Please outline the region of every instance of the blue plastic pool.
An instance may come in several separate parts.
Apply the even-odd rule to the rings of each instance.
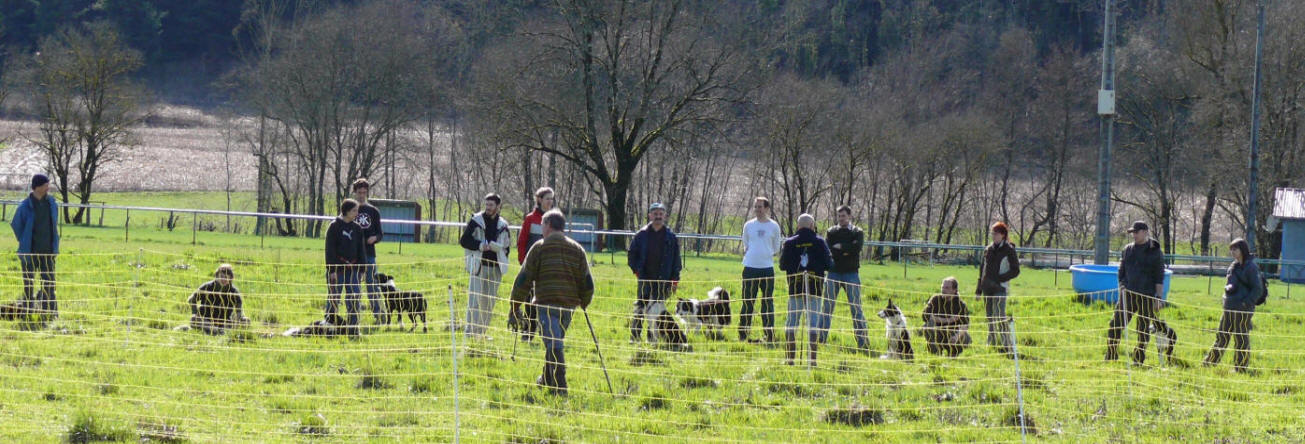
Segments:
[[[1072,275],[1072,284],[1075,291],[1090,301],[1103,301],[1110,304],[1118,302],[1118,264],[1104,265],[1081,264],[1071,266],[1070,271]],[[1171,279],[1173,274],[1171,270],[1165,269],[1163,294],[1159,297],[1165,301],[1170,288]]]

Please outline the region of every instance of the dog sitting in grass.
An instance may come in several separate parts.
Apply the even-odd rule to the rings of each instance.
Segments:
[[[913,360],[913,350],[906,320],[899,308],[889,299],[887,306],[876,315],[885,320],[885,324],[888,347],[888,353],[881,356],[881,359],[890,359]]]
[[[376,277],[382,292],[386,306],[386,311],[383,320],[383,324],[390,324],[390,315],[394,312],[399,328],[403,327],[402,323],[403,315],[406,311],[411,324],[410,331],[415,330],[418,316],[422,320],[422,332],[427,332],[426,319],[427,304],[423,294],[413,291],[402,291],[397,288],[393,277],[382,273],[377,273]]]

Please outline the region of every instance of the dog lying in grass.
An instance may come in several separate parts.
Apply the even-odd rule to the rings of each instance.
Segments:
[[[411,324],[409,331],[415,330],[418,316],[421,320],[423,333],[427,332],[426,317],[427,305],[423,294],[413,291],[401,291],[397,287],[393,276],[377,272],[376,277],[384,297],[386,309],[383,323],[389,325],[391,314],[397,312],[395,315],[399,328],[403,327],[402,323],[403,315],[406,311]]]

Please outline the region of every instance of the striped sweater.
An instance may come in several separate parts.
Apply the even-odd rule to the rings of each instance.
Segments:
[[[513,302],[532,302],[535,304],[573,308],[577,306],[587,307],[592,300],[594,285],[586,254],[582,246],[561,233],[553,233],[530,247],[525,260],[515,281],[511,297]],[[531,301],[532,285],[534,300]]]

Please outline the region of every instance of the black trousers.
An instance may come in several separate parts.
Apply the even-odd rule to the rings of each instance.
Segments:
[[[1107,333],[1108,339],[1107,357],[1112,359],[1116,355],[1123,329],[1128,325],[1134,315],[1138,317],[1135,331],[1138,339],[1137,346],[1133,353],[1133,360],[1140,363],[1145,360],[1145,348],[1150,339],[1149,326],[1156,318],[1155,309],[1157,298],[1153,296],[1129,291],[1123,291],[1118,301]]]
[[[1250,346],[1249,333],[1253,327],[1252,322],[1253,311],[1242,311],[1224,310],[1221,319],[1218,332],[1215,341],[1206,357],[1205,362],[1211,365],[1219,363],[1231,337],[1233,339],[1235,351],[1233,361],[1235,370],[1245,370],[1249,362],[1249,350]]]
[[[24,287],[24,293],[23,297],[28,309],[47,315],[57,314],[58,310],[55,292],[55,274],[56,256],[39,254],[20,254],[19,257]]]

